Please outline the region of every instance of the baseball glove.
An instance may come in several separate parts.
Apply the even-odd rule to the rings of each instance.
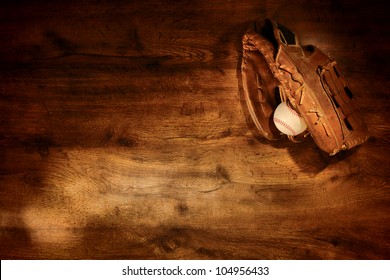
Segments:
[[[273,114],[279,103],[285,102],[303,118],[307,124],[307,130],[296,136],[287,136],[294,142],[303,140],[307,135],[311,135],[318,147],[332,156],[342,150],[350,149],[366,141],[368,137],[368,131],[360,113],[356,100],[335,61],[331,59],[316,47],[312,45],[301,46],[297,35],[292,31],[270,19],[256,20],[243,37],[243,45],[242,74],[244,98],[253,121],[257,128],[264,137],[270,140],[277,140],[284,136],[276,127],[273,121]]]

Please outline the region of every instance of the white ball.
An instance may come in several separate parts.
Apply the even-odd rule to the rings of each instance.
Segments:
[[[293,136],[297,135],[301,133],[307,129],[307,125],[304,119],[298,115],[296,111],[288,106],[286,102],[281,102],[283,103],[279,104],[274,113],[273,122],[274,120],[275,125],[278,129],[280,131],[285,134]]]

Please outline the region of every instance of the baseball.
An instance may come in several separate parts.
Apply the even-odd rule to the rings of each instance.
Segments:
[[[296,111],[288,106],[286,102],[282,102],[275,110],[273,120],[278,130],[285,134],[293,136],[297,135],[301,133],[307,129],[307,125],[304,119],[298,115]]]

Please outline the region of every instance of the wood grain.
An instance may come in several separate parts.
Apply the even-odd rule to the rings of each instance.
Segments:
[[[97,1],[51,2],[6,1],[0,4],[0,105],[0,258],[5,259],[388,259],[390,255],[389,228],[390,209],[389,166],[389,89],[387,18],[383,4],[358,1],[231,1]],[[311,139],[297,145],[286,140],[270,142],[260,138],[253,129],[241,96],[241,37],[251,20],[265,16],[273,17],[298,33],[304,43],[313,43],[337,60],[361,106],[362,113],[370,129],[371,138],[359,148],[330,157],[319,150]]]

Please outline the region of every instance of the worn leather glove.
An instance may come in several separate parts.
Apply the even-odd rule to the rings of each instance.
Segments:
[[[270,19],[256,20],[243,37],[243,51],[242,68],[243,90],[247,106],[253,121],[262,135],[269,140],[279,140],[283,134],[278,130],[273,122],[273,113],[279,103],[284,101],[300,115],[307,123],[307,130],[298,136],[289,136],[289,140],[296,141],[310,134],[319,148],[331,155],[338,153],[339,151],[352,148],[362,143],[368,139],[368,130],[363,120],[356,101],[345,79],[337,65],[336,61],[332,60],[315,46],[311,45],[301,46],[297,35],[285,27]]]

